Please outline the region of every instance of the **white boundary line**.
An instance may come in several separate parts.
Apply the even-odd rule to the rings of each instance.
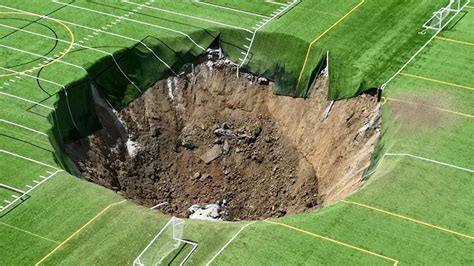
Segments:
[[[201,0],[193,0],[194,3],[211,6],[217,8],[228,10],[244,14],[265,18],[269,19],[271,17],[269,16],[263,15],[255,13],[242,10],[228,7],[223,6],[210,3],[207,3]]]
[[[12,122],[8,121],[4,119],[0,119],[0,122],[15,126],[21,128],[25,129],[32,132],[45,136],[49,136],[45,133],[31,128]]]
[[[273,1],[269,0],[265,0],[265,2],[272,4],[283,6],[287,5],[286,4]]]
[[[69,63],[61,59],[57,59],[58,55],[57,54],[52,57],[40,55],[35,53],[33,53],[20,49],[0,44],[0,47],[2,47],[24,53],[43,58],[45,59],[44,63],[55,60],[57,62],[77,68],[81,69],[81,70],[85,71],[87,77],[89,74],[86,69],[81,66]],[[79,44],[74,42],[73,46],[78,46],[87,49],[105,54],[112,57],[113,60],[117,66],[119,70],[128,81],[141,93],[142,92],[138,87],[124,72],[118,64],[113,54],[97,49]],[[48,39],[56,40],[63,43],[69,43],[67,41],[57,38],[55,38],[24,30],[20,29],[17,30]],[[16,28],[14,27],[6,26],[0,23],[0,26],[11,28]],[[39,64],[42,65],[42,63]]]
[[[197,248],[198,246],[198,244],[193,242],[181,239],[177,239],[177,241],[187,244],[189,244],[193,246],[193,248],[191,250],[184,259],[180,262],[180,266],[183,266],[191,256]]]
[[[33,76],[22,72],[19,72],[6,68],[0,66],[0,69],[14,73],[18,75],[24,76],[43,81],[57,86],[61,88],[62,88],[65,93],[67,105],[68,106],[69,114],[73,124],[76,128],[78,131],[79,129],[74,120],[71,109],[70,108],[69,99],[66,87],[64,85],[48,80],[38,77]],[[14,97],[17,98],[21,98],[19,97]]]
[[[77,130],[79,131],[79,127],[76,124],[73,118],[72,111],[70,108],[69,101],[69,97],[68,97],[65,85],[63,85],[53,82],[53,84],[60,85],[62,86],[65,92],[65,94],[67,98],[67,103],[70,115],[73,123]],[[59,58],[56,62],[71,66],[81,70],[85,72],[87,77],[89,75],[88,71],[83,67],[75,64],[69,63],[60,59]],[[5,47],[21,52],[39,57],[46,58],[46,60],[51,60],[52,58],[33,53],[19,49],[6,46],[0,44],[0,47]],[[133,82],[129,80],[123,71],[121,71],[124,76],[135,86],[140,93],[141,93],[141,91]],[[121,70],[112,54],[110,54],[115,62],[116,62],[117,66]],[[114,108],[107,100],[107,102],[113,110]],[[28,75],[24,73],[19,73],[22,75]],[[37,79],[41,80],[41,78],[37,77]]]
[[[154,237],[146,246],[142,251],[136,258],[133,263],[133,265],[143,265],[140,258],[143,256],[150,247],[156,240],[164,231],[174,220],[174,217],[172,217],[162,228]]]
[[[176,15],[194,19],[222,26],[238,29],[249,32],[249,33],[253,33],[251,30],[247,29],[241,27],[228,24],[215,21],[203,18],[193,16],[181,13],[168,10],[151,6],[147,5],[144,7],[146,8]],[[140,6],[140,4],[133,2],[129,0],[122,0],[122,2],[134,5]]]
[[[370,172],[364,175],[363,178],[365,178],[372,175],[376,172],[383,162],[385,158],[385,157],[389,156],[390,157],[408,157],[424,161],[429,162],[436,164],[441,165],[455,169],[471,173],[474,173],[473,169],[466,168],[451,164],[431,159],[406,153],[390,153],[386,152],[379,161],[374,169]]]
[[[439,34],[442,30],[454,20],[457,16],[469,3],[469,1],[467,1],[448,21],[444,26],[439,29],[435,31],[434,35],[403,65],[398,71],[383,84],[379,87],[383,91],[387,86],[387,85],[400,75],[401,72],[421,53]],[[449,164],[429,159],[405,153],[399,153],[398,156],[407,156],[414,158],[423,160],[451,167],[457,169],[467,170],[469,172],[473,170],[469,169]],[[385,153],[379,161],[374,169],[370,172],[364,175],[363,178],[367,177],[374,174],[379,167],[386,156],[397,156],[395,153]]]
[[[142,266],[146,265],[142,263],[141,258],[155,242],[158,237],[163,233],[166,228],[172,224],[173,236],[173,240],[183,243],[192,245],[193,247],[191,250],[180,263],[179,265],[182,266],[186,263],[190,256],[192,255],[199,245],[197,243],[176,237],[174,232],[175,228],[175,221],[179,222],[184,223],[184,220],[177,218],[173,216],[162,228],[146,246],[138,256],[134,260],[132,265],[141,266]],[[166,256],[170,255],[168,253]]]
[[[149,23],[133,19],[127,18],[121,18],[124,20],[156,28],[176,33],[184,36],[187,38],[194,44],[202,50],[205,51],[206,49],[193,40],[189,35],[183,32],[169,28]],[[61,2],[56,0],[52,0],[52,2],[77,9],[82,10],[88,11],[93,13],[100,14],[106,16],[115,18],[119,18],[119,16],[114,15],[99,11],[70,4]]]
[[[18,193],[23,194],[26,192],[24,191],[19,189],[2,183],[0,183],[0,187],[6,188],[7,189],[12,190]]]
[[[402,156],[409,157],[433,163],[445,166],[459,170],[465,171],[467,172],[474,173],[474,170],[447,163],[442,162],[435,160],[414,155],[406,153],[386,153],[385,156]]]
[[[17,197],[12,201],[5,206],[0,206],[0,214],[5,211],[11,206],[17,202],[17,201],[21,200],[27,195],[47,181],[58,173],[64,171],[62,170],[57,169],[54,173],[52,173],[48,176],[43,178],[40,182],[37,183],[32,187],[21,195]]]
[[[382,91],[386,88],[388,84],[394,80],[414,59],[435,39],[443,29],[453,21],[457,16],[469,3],[469,1],[468,1],[449,19],[445,25],[439,29],[435,31],[434,35],[410,58],[398,71],[383,84],[379,87]]]
[[[94,32],[98,32],[113,36],[141,44],[149,51],[162,63],[176,75],[177,75],[172,68],[153,51],[150,47],[140,40],[119,34],[118,34],[100,29],[90,27],[79,24],[72,22],[55,18],[54,19],[65,24],[68,24],[77,27],[90,30]],[[6,9],[15,11],[22,12],[40,17],[44,17],[44,15],[42,15],[23,10],[0,5],[0,7],[2,7]],[[48,16],[45,17],[52,18],[54,17]]]
[[[154,206],[149,209],[155,209],[161,206],[168,204],[168,202],[163,202],[158,204],[157,204]]]
[[[0,43],[0,47],[1,47],[12,50],[22,53],[37,57],[44,59],[44,62],[50,61],[54,60],[54,56],[52,57],[42,55],[31,52],[13,47],[1,44]],[[85,71],[86,74],[88,74],[87,70],[86,70],[82,67],[62,60],[57,60],[55,61],[75,68],[78,68]]]
[[[21,159],[29,161],[35,163],[39,165],[45,166],[53,169],[57,171],[61,171],[58,168],[42,162],[26,157],[18,154],[1,149],[0,148],[0,153],[4,153]]]
[[[206,266],[208,266],[224,251],[222,250],[226,249],[228,245],[229,246],[231,242],[233,242],[240,233],[246,228],[251,225],[255,223],[255,221],[253,222],[247,223],[246,225],[242,226],[238,232],[220,249],[206,264]]]
[[[18,99],[26,102],[40,106],[45,108],[49,110],[54,110],[54,108],[50,107],[45,105],[28,99],[18,96],[3,92],[0,91],[0,95],[3,95],[9,97]]]
[[[248,46],[247,52],[245,54],[243,59],[238,58],[241,60],[239,67],[243,66],[247,60],[249,56],[255,40],[257,32],[265,26],[276,18],[283,14],[288,10],[289,10],[295,6],[296,4],[300,2],[300,0],[292,0],[292,3],[283,8],[280,8],[278,12],[271,17],[267,19],[262,20],[260,25],[258,24],[257,23],[257,27],[254,31],[251,40],[250,38],[250,43]]]

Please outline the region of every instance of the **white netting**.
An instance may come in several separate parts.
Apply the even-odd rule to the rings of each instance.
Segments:
[[[462,8],[462,0],[450,0],[449,4],[445,7],[441,8],[440,10],[436,11],[427,23],[425,23],[424,27],[428,29],[440,30],[443,29],[452,16],[457,14]]]
[[[170,220],[151,241],[145,248],[139,256],[134,260],[134,265],[155,265],[159,264],[171,253],[182,245],[181,239],[183,235],[185,220],[173,217]]]

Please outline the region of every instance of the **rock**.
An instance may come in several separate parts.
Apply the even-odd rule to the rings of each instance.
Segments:
[[[269,83],[269,82],[266,78],[262,77],[259,77],[257,81],[258,81],[258,84],[263,85],[268,85]]]
[[[228,140],[226,139],[224,142],[222,149],[223,154],[226,155],[229,153],[230,148]]]
[[[134,157],[135,157],[137,153],[140,148],[139,144],[138,143],[133,141],[129,138],[126,143],[126,145],[127,151],[129,156],[133,158]]]
[[[200,172],[196,172],[193,176],[193,179],[197,179],[201,177],[201,176]]]
[[[220,146],[216,144],[209,150],[204,154],[200,156],[200,159],[204,161],[207,164],[211,162],[216,159],[222,155],[222,150]]]
[[[188,208],[188,212],[192,214],[193,213],[194,213],[200,209],[200,205],[196,204],[192,205],[192,206]]]
[[[199,205],[195,204],[188,208],[188,210],[190,213],[189,217],[190,219],[209,220],[222,220],[220,208],[221,207],[217,204],[209,204],[203,207]]]
[[[208,174],[206,173],[202,175],[200,179],[202,181],[204,181],[210,177],[212,177]]]

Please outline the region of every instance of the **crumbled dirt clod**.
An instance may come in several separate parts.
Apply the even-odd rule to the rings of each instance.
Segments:
[[[188,210],[192,205],[220,204],[224,220],[259,219],[303,212],[344,197],[359,187],[362,171],[368,164],[378,130],[376,97],[367,94],[350,100],[337,102],[326,121],[322,121],[322,115],[327,105],[325,83],[321,81],[310,99],[295,99],[273,95],[273,83],[259,82],[257,77],[241,72],[239,78],[231,66],[221,62],[209,61],[197,65],[194,72],[177,78],[172,84],[163,79],[120,112],[120,120],[124,121],[129,136],[113,138],[117,129],[103,121],[104,128],[88,138],[70,145],[68,150],[72,158],[77,162],[85,177],[94,182],[121,192],[127,197],[143,205],[152,206],[161,202],[169,202],[159,210],[182,217],[189,215]],[[124,140],[131,139],[137,144],[134,157],[128,154]],[[77,145],[86,145],[87,151],[74,152]]]

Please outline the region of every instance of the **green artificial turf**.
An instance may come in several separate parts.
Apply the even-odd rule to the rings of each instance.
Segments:
[[[107,16],[43,0],[26,5],[22,1],[4,0],[0,9],[0,58],[6,58],[0,66],[22,71],[35,68],[46,59],[68,49],[71,36],[61,23],[31,15],[11,13],[13,8],[59,19],[73,32],[76,45],[56,63],[30,71],[28,75],[0,77],[0,118],[50,135],[50,139],[31,130],[0,122],[0,149],[58,167],[67,161],[61,152],[63,141],[89,133],[98,127],[91,105],[89,78],[93,78],[99,88],[118,109],[140,94],[129,79],[142,91],[171,72],[157,57],[167,62],[176,73],[203,51],[190,38],[205,49],[219,36],[226,55],[237,62],[251,34],[235,27],[252,30],[263,18],[185,1],[154,1],[150,6],[184,14],[188,17],[143,7],[135,12],[136,5],[119,1],[70,1],[76,6],[104,12]],[[386,1],[366,0],[354,10],[360,1],[303,0],[283,16],[270,23],[257,34],[250,59],[243,68],[276,80],[279,94],[305,96],[314,71],[329,50],[330,98],[346,98],[380,85],[396,72],[433,33],[418,34],[424,21],[447,1]],[[424,127],[417,131],[400,119],[390,100],[384,104],[382,132],[373,166],[380,165],[361,191],[351,196],[350,200],[388,211],[470,236],[474,235],[472,204],[474,197],[474,173],[407,157],[382,157],[386,152],[411,154],[473,170],[472,141],[473,90],[399,75],[384,91],[384,97],[417,101],[429,97],[448,98],[441,102],[430,102],[433,106],[469,115],[448,114],[449,123],[437,128]],[[247,227],[214,261],[220,265],[359,264],[394,265],[392,259],[404,264],[469,265],[474,263],[472,239],[348,203],[340,203],[314,212],[286,217],[277,221],[328,238],[324,239],[277,225],[259,221]],[[109,205],[124,200],[120,195],[61,171],[29,196],[29,198],[0,218],[0,265],[23,265],[36,263],[63,241],[69,240],[45,260],[45,264],[83,264],[130,265],[139,253],[170,218],[127,201],[109,209],[82,230],[77,231]],[[435,39],[404,72],[473,88],[472,46]],[[200,244],[188,262],[193,265],[205,265],[246,223],[207,222],[187,220],[183,237]],[[52,168],[0,152],[0,182],[24,188]],[[474,42],[472,27],[474,20],[472,9],[466,9],[461,18],[439,36],[466,42]],[[279,5],[262,1],[206,0],[206,2],[264,15],[271,14]],[[326,32],[313,46],[300,85],[296,86],[310,42]],[[182,252],[175,251],[173,264],[178,264],[190,247],[186,247]],[[107,25],[108,34],[81,27],[73,23],[99,29]],[[0,188],[0,200],[10,199],[11,194]],[[333,242],[328,239],[381,255],[377,256]],[[190,16],[226,23],[229,27],[189,17]],[[326,31],[352,9],[351,13],[333,29]],[[23,29],[43,36],[13,30],[2,25]],[[15,51],[4,46],[25,50],[38,56]],[[118,19],[131,11],[130,20]],[[35,104],[11,96],[21,97],[41,104]],[[58,108],[57,116],[51,113],[51,108]],[[125,78],[118,66],[128,74]],[[159,28],[166,27],[181,33]],[[73,121],[81,126],[76,130]]]

